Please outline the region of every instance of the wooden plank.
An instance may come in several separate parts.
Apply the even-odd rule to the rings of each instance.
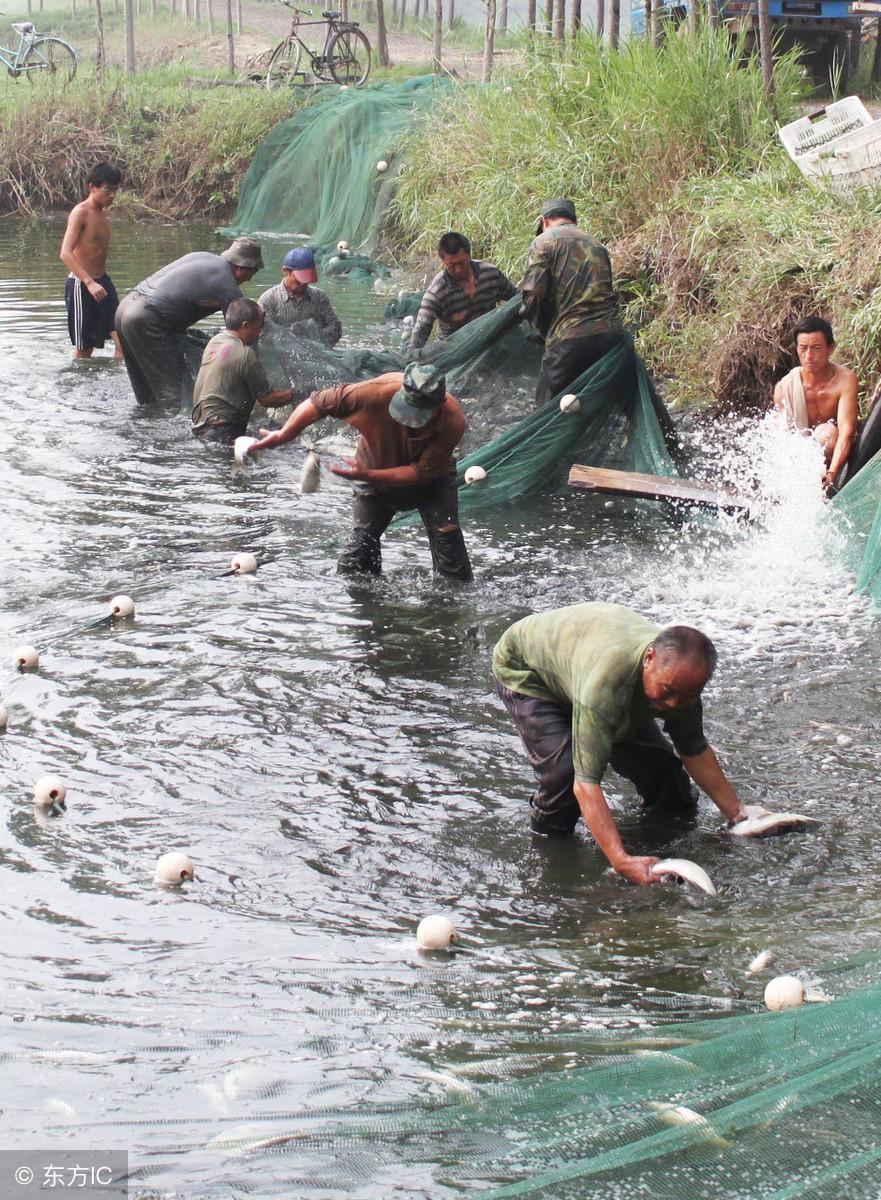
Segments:
[[[746,498],[725,490],[713,489],[698,481],[672,477],[666,477],[593,467],[576,464],[571,467],[568,483],[572,488],[605,494],[666,501],[685,505],[709,508],[735,513],[749,513],[752,503]]]

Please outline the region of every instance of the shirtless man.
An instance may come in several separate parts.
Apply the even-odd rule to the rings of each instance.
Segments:
[[[121,180],[121,170],[106,161],[93,166],[87,177],[88,197],[70,212],[60,252],[60,258],[70,272],[65,293],[69,332],[76,359],[91,357],[94,347],[103,347],[108,336],[114,340],[117,359],[121,359],[122,353],[115,327],[115,316],[119,301],[116,290],[105,270],[110,238],[110,229],[106,211],[114,200]]]
[[[851,370],[833,363],[831,357],[835,344],[831,325],[824,318],[809,316],[801,321],[794,332],[800,366],[795,368],[776,385],[774,393],[774,408],[784,413],[791,428],[811,434],[824,452],[826,468],[823,478],[823,489],[828,492],[834,485],[849,456],[856,436],[858,412],[857,390],[858,382],[856,374]]]

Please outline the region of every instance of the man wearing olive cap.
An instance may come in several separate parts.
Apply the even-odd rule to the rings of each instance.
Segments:
[[[327,415],[343,420],[361,433],[354,459],[345,467],[330,467],[335,474],[352,482],[354,526],[350,541],[337,566],[340,574],[370,573],[377,576],[381,571],[381,536],[398,512],[418,510],[428,535],[434,571],[449,579],[467,583],[473,576],[459,521],[455,465],[451,453],[465,433],[466,421],[459,403],[446,391],[445,378],[436,366],[410,363],[403,372],[391,372],[360,383],[350,383],[318,391],[300,404],[279,432],[261,430],[262,440],[253,446],[251,452],[281,446]]]
[[[536,392],[536,407],[559,394],[618,343],[623,334],[608,252],[601,243],[577,227],[575,208],[571,201],[557,197],[543,204],[523,283],[524,315],[546,340]]]
[[[141,404],[168,401],[179,403],[192,388],[192,380],[185,363],[183,337],[187,329],[202,318],[218,311],[225,313],[231,302],[242,297],[240,284],[248,281],[264,266],[259,242],[249,237],[238,237],[219,255],[208,252],[191,252],[156,272],[135,287],[123,300],[117,312],[116,324],[125,363],[136,399]]]

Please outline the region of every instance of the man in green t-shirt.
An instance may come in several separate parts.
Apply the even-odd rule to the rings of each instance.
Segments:
[[[716,650],[704,634],[685,625],[661,629],[625,606],[590,602],[530,616],[512,625],[497,643],[492,659],[496,690],[514,720],[539,784],[531,800],[533,832],[553,836],[571,835],[580,815],[615,871],[636,884],[656,882],[650,870],[657,858],[627,854],[600,785],[607,764],[634,784],[647,809],[669,819],[693,816],[697,799],[688,776],[710,797],[730,823],[767,811],[752,806],[747,814],[704,736],[700,695],[716,665]],[[659,731],[654,718],[661,718],[673,745]]]
[[[213,337],[206,346],[194,389],[192,417],[193,433],[205,442],[230,443],[245,433],[253,407],[258,403],[266,408],[290,404],[293,399],[293,388],[273,389],[254,347],[262,333],[265,317],[260,305],[247,297],[230,302],[225,315],[225,330]]]

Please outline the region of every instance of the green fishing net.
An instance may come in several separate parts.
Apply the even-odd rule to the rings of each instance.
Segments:
[[[298,237],[309,241],[326,271],[358,277],[369,277],[378,269],[372,258],[395,186],[397,144],[420,112],[425,112],[450,85],[430,75],[396,83],[357,89],[329,88],[293,116],[277,125],[258,148],[242,184],[238,207],[229,232]],[[348,241],[353,257],[339,260],[337,242]],[[385,170],[376,169],[379,163],[388,164]]]
[[[870,595],[876,604],[881,604],[881,451],[854,474],[829,504],[839,532],[838,550],[844,565],[857,576],[857,589]]]

